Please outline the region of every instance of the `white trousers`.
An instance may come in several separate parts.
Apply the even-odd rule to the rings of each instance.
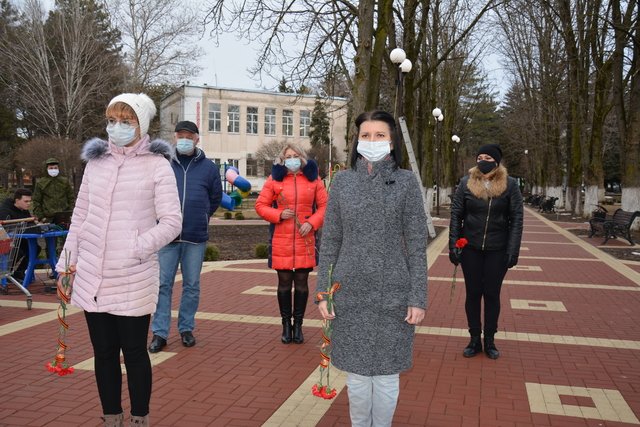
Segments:
[[[376,376],[364,376],[352,373],[348,373],[346,381],[348,389],[349,407],[351,422],[353,427],[387,427],[391,426],[393,417],[397,404],[399,393],[399,374]]]

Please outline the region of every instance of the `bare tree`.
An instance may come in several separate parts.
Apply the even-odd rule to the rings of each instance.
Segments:
[[[26,0],[19,25],[10,29],[0,44],[0,54],[5,60],[7,73],[2,76],[13,95],[13,101],[30,133],[69,138],[80,138],[84,136],[88,123],[94,123],[91,117],[96,115],[96,102],[102,107],[114,87],[114,70],[118,70],[117,48],[109,29],[104,27],[104,14],[93,1],[69,0],[57,2],[57,6],[45,22],[45,12],[39,0]]]
[[[264,144],[259,147],[255,154],[255,158],[268,164],[272,164],[287,143],[287,141],[279,140],[275,140]]]
[[[640,25],[637,2],[625,2],[627,6],[626,10],[622,9],[620,0],[612,0],[611,5],[615,44],[613,58],[613,103],[620,140],[621,152],[621,164],[623,185],[622,192],[622,208],[629,211],[640,210],[640,172],[638,166],[640,162],[640,45],[638,41],[640,37]],[[635,228],[640,227],[640,223],[636,221]]]
[[[179,84],[187,78],[198,74],[200,70],[196,64],[198,59],[202,54],[202,50],[195,45],[198,37],[203,31],[198,9],[188,1],[180,0],[118,0],[105,3],[111,12],[122,34],[126,63],[130,69],[131,79],[127,84],[128,90],[135,91],[142,90],[153,84]]]
[[[340,77],[351,90],[350,115],[394,103],[383,97],[393,93],[396,69],[388,57],[389,52],[400,44],[414,63],[414,70],[405,77],[406,92],[404,108],[418,155],[424,181],[431,182],[431,131],[427,130],[432,109],[424,106],[435,105],[438,67],[462,50],[456,51],[485,14],[501,0],[486,0],[479,5],[471,0],[438,1],[424,0],[407,0],[403,2],[388,0],[362,0],[355,2],[344,0],[332,0],[324,2],[284,0],[256,0],[237,2],[212,0],[206,22],[214,25],[213,37],[223,32],[234,32],[249,42],[260,46],[254,73],[259,76],[263,72],[279,80],[283,72],[294,86]],[[347,138],[351,140],[354,129],[351,125]],[[457,102],[452,101],[452,112]],[[452,122],[446,125],[450,131]]]
[[[503,129],[515,140],[520,143],[514,147],[524,158],[523,172],[527,183],[526,189],[536,192],[542,192],[562,200],[563,194],[562,190],[563,168],[567,163],[567,151],[561,140],[561,129],[566,126],[566,73],[564,64],[565,52],[562,38],[558,28],[557,19],[546,9],[535,3],[515,0],[504,4],[497,12],[497,22],[500,29],[500,48],[514,81],[507,99],[507,104],[503,114]]]
[[[534,153],[535,164],[544,165],[545,169],[538,169],[536,175],[543,192],[558,191],[564,174],[567,180],[565,207],[577,214],[588,216],[598,202],[604,196],[603,143],[605,124],[611,108],[614,61],[613,30],[610,5],[599,0],[541,0],[530,2],[514,0],[503,9],[502,22],[506,41],[516,40],[510,46],[514,75],[534,108],[529,115],[530,126],[535,129],[538,144]],[[516,21],[514,7],[518,12],[527,11],[528,22]],[[526,37],[518,39],[519,34]]]

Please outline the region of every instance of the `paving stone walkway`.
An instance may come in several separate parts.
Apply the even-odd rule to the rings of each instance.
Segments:
[[[393,426],[640,426],[640,263],[615,259],[597,248],[602,239],[588,239],[566,231],[577,224],[553,223],[527,208],[520,264],[509,272],[503,285],[500,330],[495,338],[502,355],[496,362],[482,355],[466,360],[461,353],[468,340],[464,310],[464,286],[460,272],[452,302],[450,290],[453,266],[448,262],[446,232],[430,243],[428,251],[429,273],[429,305],[426,318],[417,330],[414,367],[401,375],[401,393]],[[181,347],[174,320],[167,350],[152,356],[154,381],[151,410],[152,426],[349,426],[348,405],[343,374],[333,371],[339,394],[332,402],[313,397],[309,390],[318,377],[320,320],[313,304],[308,305],[304,345],[284,345],[279,342],[280,325],[275,294],[276,277],[263,260],[209,263],[204,267],[195,348]],[[0,426],[99,426],[101,412],[92,370],[92,356],[84,318],[78,310],[69,315],[68,357],[77,369],[74,374],[60,378],[48,373],[43,366],[54,354],[57,332],[56,299],[37,284],[32,286],[33,309],[28,312],[24,296],[12,288],[9,295],[0,295],[0,359],[3,363],[0,384]],[[128,412],[128,394],[123,388],[125,408]],[[181,292],[176,284],[174,307]],[[315,274],[309,284],[315,287]]]

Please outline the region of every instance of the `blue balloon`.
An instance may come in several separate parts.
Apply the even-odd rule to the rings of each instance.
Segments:
[[[223,192],[222,196],[221,205],[224,208],[231,211],[235,209],[236,204],[234,199],[232,198],[227,194]]]
[[[233,183],[239,190],[246,192],[250,191],[251,187],[251,185],[249,181],[245,178],[241,176],[237,176]]]

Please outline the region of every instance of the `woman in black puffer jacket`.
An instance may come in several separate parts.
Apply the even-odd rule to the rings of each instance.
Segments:
[[[523,200],[516,180],[508,175],[506,168],[500,164],[502,152],[498,145],[490,144],[481,147],[477,154],[477,164],[460,182],[452,201],[449,237],[449,260],[456,265],[461,264],[465,280],[466,293],[465,308],[471,340],[463,352],[464,357],[472,357],[483,351],[481,339],[482,326],[481,315],[481,302],[484,298],[484,350],[490,359],[497,359],[500,354],[494,343],[500,309],[500,291],[506,271],[517,264],[523,228]],[[461,252],[454,250],[458,238],[467,238],[468,244]]]

